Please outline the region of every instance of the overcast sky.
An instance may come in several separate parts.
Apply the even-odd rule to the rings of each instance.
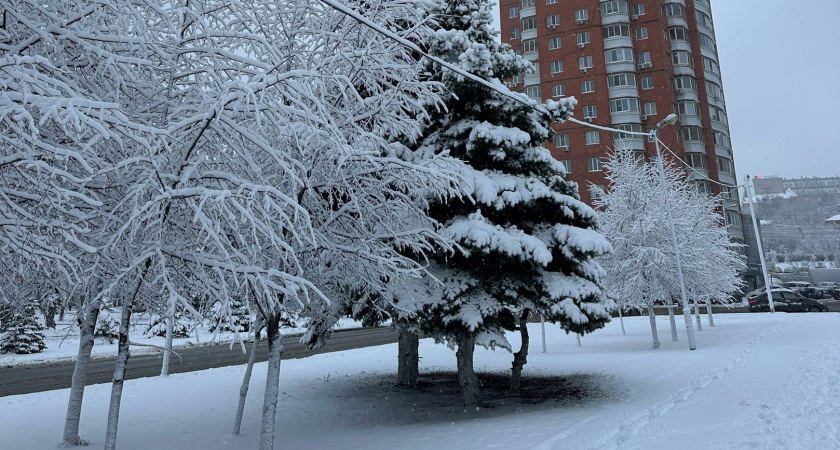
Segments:
[[[745,174],[756,175],[779,175],[785,177],[840,176],[840,38],[837,33],[837,20],[840,16],[840,0],[711,0],[713,14],[738,181],[742,181]]]

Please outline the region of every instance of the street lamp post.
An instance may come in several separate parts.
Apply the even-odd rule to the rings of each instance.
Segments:
[[[691,316],[691,312],[687,297],[681,261],[671,208],[670,205],[670,196],[666,189],[665,196],[665,207],[668,217],[668,224],[675,257],[683,305],[683,310],[690,350],[696,350],[696,341]],[[654,138],[655,142],[661,182],[664,189],[666,185],[666,181],[663,161],[660,149],[659,138],[660,130],[666,126],[675,124],[679,118],[676,114],[671,114],[657,124],[655,129],[650,131],[650,136]]]
[[[757,246],[757,250],[759,254],[761,267],[765,284],[769,307],[771,312],[775,312],[775,307],[772,292],[772,284],[768,277],[768,272],[764,255],[761,238],[754,208],[754,201],[753,196],[755,192],[751,177],[746,174],[746,183],[745,188],[750,209],[752,225],[753,224]]]

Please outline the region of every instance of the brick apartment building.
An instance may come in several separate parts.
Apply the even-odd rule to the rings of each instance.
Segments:
[[[679,124],[662,129],[661,140],[686,163],[687,176],[703,191],[724,194],[724,214],[732,239],[743,241],[736,179],[710,2],[703,0],[500,0],[501,39],[537,66],[538,71],[509,81],[513,89],[542,100],[573,95],[578,101],[575,117],[596,124],[629,131],[647,131],[672,112],[680,116]],[[556,126],[557,138],[546,146],[566,166],[569,179],[580,183],[582,199],[591,203],[606,183],[601,163],[612,148],[631,149],[649,158],[656,155],[654,143],[640,137],[595,130],[571,122]]]

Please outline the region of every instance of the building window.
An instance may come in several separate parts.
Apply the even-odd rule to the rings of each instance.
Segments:
[[[555,73],[559,73],[563,72],[563,62],[561,61],[551,61],[550,64],[550,71],[553,75]]]
[[[719,66],[716,61],[710,58],[703,56],[703,67],[705,71],[715,74],[720,75],[720,70]]]
[[[586,9],[580,9],[575,11],[574,16],[575,14],[575,21],[578,23],[584,22],[584,21],[588,20],[588,10]]]
[[[700,34],[700,46],[708,49],[716,53],[716,44],[713,38],[705,34],[701,33]]]
[[[602,27],[603,38],[607,39],[615,37],[630,37],[630,28],[628,24],[618,23],[617,24],[613,24]]]
[[[627,14],[628,10],[628,4],[626,0],[613,0],[609,1],[603,1],[600,3],[601,15],[618,14]]]
[[[546,0],[546,5],[556,4],[558,0]]]
[[[713,30],[713,25],[711,17],[707,14],[701,11],[696,11],[696,15],[697,23],[706,27]]]
[[[675,79],[675,85],[678,90],[687,90],[696,91],[696,79],[690,76],[684,75],[682,76],[677,76]]]
[[[519,17],[519,8],[517,7],[513,7],[509,9],[509,17],[512,18]]]
[[[522,9],[535,7],[535,1],[533,0],[520,0],[520,5]]]
[[[654,78],[651,76],[641,77],[641,86],[643,90],[647,90],[655,88],[654,87]]]
[[[535,39],[528,39],[530,40],[526,40],[522,41],[523,48],[523,52],[527,54],[528,53],[533,53],[537,52],[537,40]]]
[[[559,24],[559,14],[551,14],[553,15],[548,15],[546,18],[546,23],[547,27],[552,28],[556,28]]]
[[[718,170],[723,173],[732,174],[734,173],[734,168],[733,164],[731,160],[727,158],[718,156],[717,159]]]
[[[597,118],[597,107],[598,106],[594,105],[583,106],[583,114],[585,119],[592,118]]]
[[[677,3],[668,3],[665,5],[666,15],[669,17],[685,17],[686,10],[684,5]]]
[[[716,100],[722,100],[723,96],[722,90],[720,86],[712,82],[706,81],[706,85],[707,91],[708,96]]]
[[[520,29],[518,28],[512,28],[510,31],[510,39],[516,39],[520,38]]]
[[[688,142],[703,142],[703,132],[702,128],[695,126],[684,126],[680,128],[683,141]]]
[[[643,40],[648,39],[648,31],[647,27],[642,27],[635,29],[635,36],[636,40]]]
[[[582,69],[588,69],[593,67],[593,61],[592,56],[581,56],[583,57],[579,57],[579,67]]]
[[[638,63],[641,65],[646,65],[649,67],[652,63],[650,52],[642,52],[638,53]]]
[[[698,169],[707,169],[706,156],[702,154],[692,153],[685,154],[686,162],[690,167]]]
[[[714,131],[714,134],[713,134],[715,145],[729,149],[731,149],[731,142],[729,137],[726,133],[719,131]]]
[[[698,193],[708,195],[712,195],[711,188],[710,184],[708,182],[704,181],[695,181],[694,184],[695,188]]]
[[[601,185],[590,184],[589,187],[589,192],[591,200],[597,200],[601,198],[604,192],[604,187],[605,186]]]
[[[558,134],[556,135],[555,136],[555,143],[556,147],[561,148],[565,151],[569,151],[569,135],[567,134]]]
[[[710,115],[712,120],[726,124],[728,122],[726,114],[724,110],[715,106],[710,106]]]
[[[553,85],[552,88],[552,96],[555,97],[565,96],[565,87],[562,83],[557,85]]]
[[[540,89],[539,85],[534,85],[530,86],[526,86],[525,89],[525,94],[529,97],[536,100],[540,100],[541,96]]]
[[[726,199],[732,200],[736,200],[738,199],[737,194],[737,189],[731,186],[722,186],[721,189],[721,196]]]
[[[610,49],[605,51],[606,63],[625,62],[633,62],[633,52],[632,48],[626,47],[620,47],[618,48]]]
[[[571,161],[569,160],[563,160],[559,162],[563,165],[565,173],[567,174],[572,173],[572,168]]]
[[[741,227],[741,218],[739,214],[735,212],[727,211],[725,213],[725,222],[727,226],[734,226]]]
[[[669,36],[672,41],[689,41],[689,30],[684,27],[669,27]]]
[[[528,17],[521,20],[521,26],[523,33],[524,31],[535,30],[536,28],[536,20],[535,16],[530,16],[532,17]]]
[[[639,124],[621,124],[617,125],[613,124],[612,128],[625,131],[638,133],[642,133],[642,126]],[[637,140],[641,139],[641,136],[635,135],[619,132],[613,132],[613,139],[617,141],[624,140]]]
[[[595,80],[586,80],[581,82],[581,93],[591,93],[595,92],[594,81]]]
[[[600,138],[599,131],[595,130],[597,131],[588,131],[585,133],[586,145],[592,145],[599,144],[600,142]]]
[[[637,87],[635,74],[631,73],[621,73],[619,74],[609,75],[607,79],[609,88],[630,87]]]
[[[638,16],[645,15],[645,5],[643,4],[636,4],[632,6],[633,15]]]
[[[589,172],[593,172],[602,171],[600,158],[589,158],[588,161],[588,170]]]
[[[644,113],[644,115],[648,116],[652,116],[657,114],[656,102],[651,102],[649,103],[644,103],[643,107]]]
[[[671,60],[674,66],[692,66],[694,61],[690,52],[686,51],[677,50],[672,52],[671,56]]]
[[[639,112],[639,100],[636,98],[622,98],[618,99],[610,100],[610,110],[612,113],[631,112]]]
[[[591,42],[590,37],[590,32],[580,32],[582,33],[577,33],[576,38],[577,43],[579,47],[581,47]]]
[[[549,50],[552,50],[561,48],[561,38],[559,37],[552,37],[554,38],[549,38],[548,42],[548,46]]]
[[[678,107],[679,115],[694,116],[700,116],[700,107],[699,103],[692,101],[678,101]]]

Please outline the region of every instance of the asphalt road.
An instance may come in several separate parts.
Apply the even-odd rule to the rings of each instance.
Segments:
[[[13,366],[0,368],[0,397],[5,396],[31,393],[70,387],[75,361],[61,361],[63,362]],[[324,347],[314,350],[310,350],[298,343],[299,335],[283,336],[283,359],[303,358],[316,354],[360,348],[397,342],[397,332],[388,327],[376,327],[338,331],[334,332]],[[180,373],[243,364],[247,363],[248,355],[242,353],[240,345],[235,345],[232,350],[227,344],[175,349],[181,359],[173,354],[170,361],[170,373]],[[126,373],[126,380],[160,375],[162,353],[132,355],[129,360]],[[91,359],[86,385],[110,382],[113,376],[115,357]],[[257,362],[266,361],[268,356],[268,344],[262,341],[257,353]],[[250,352],[250,343],[245,346]]]

